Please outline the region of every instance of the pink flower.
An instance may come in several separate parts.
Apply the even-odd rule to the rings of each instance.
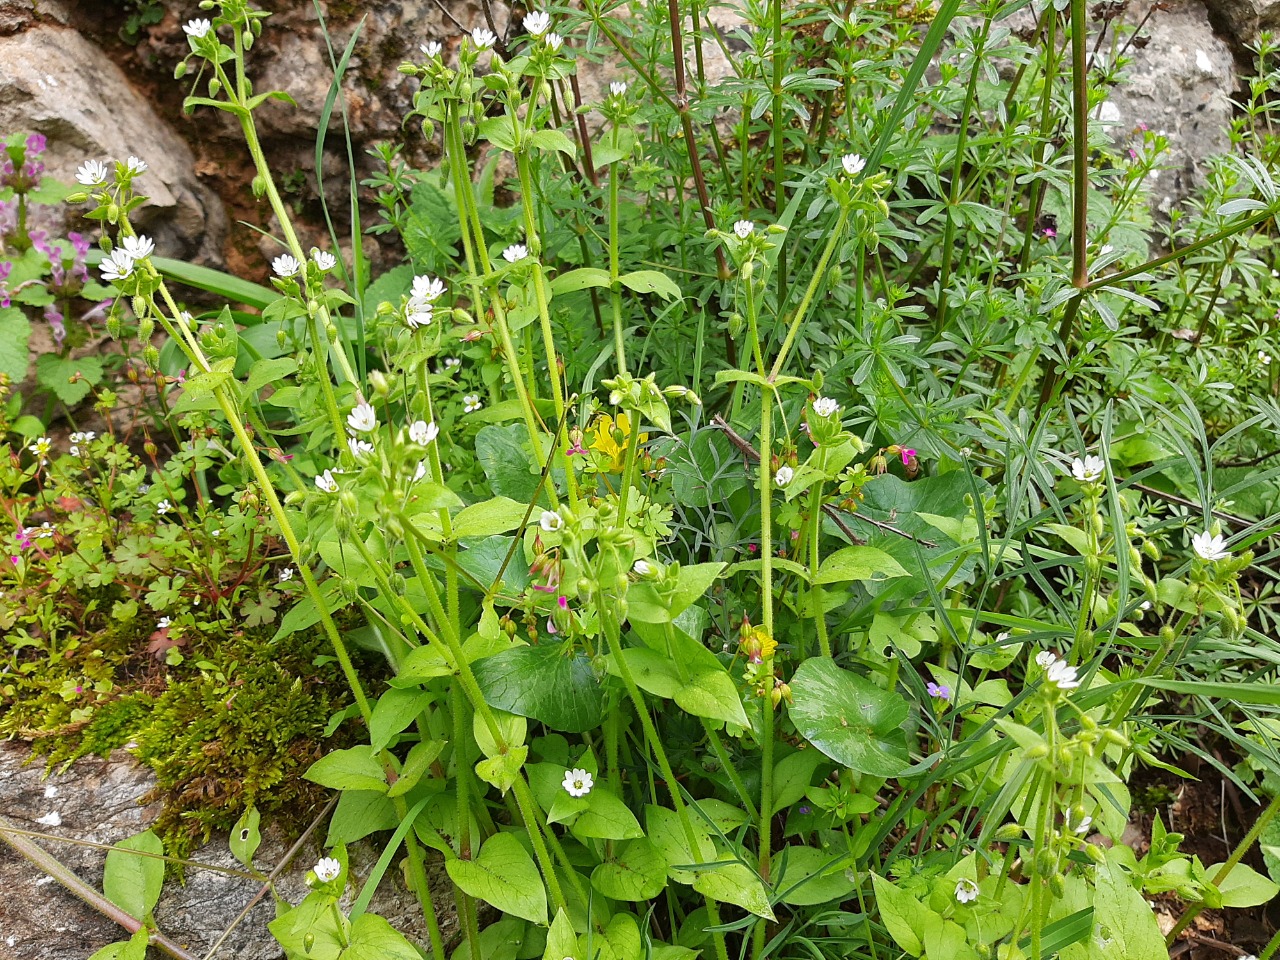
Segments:
[[[1050,238],[1056,238],[1057,234],[1055,228],[1051,227],[1047,227],[1042,231],[1042,236],[1047,239]]]
[[[754,543],[749,543],[747,548],[749,552],[753,554],[759,551],[758,545]]]
[[[558,597],[557,602],[561,610],[568,610],[568,601],[567,596],[562,595]]]
[[[901,451],[901,458],[904,466],[910,466],[910,463],[916,458],[917,454],[914,449],[902,448]]]
[[[556,627],[552,618],[549,617],[547,620],[546,625],[547,632],[552,635],[556,635],[558,632]]]

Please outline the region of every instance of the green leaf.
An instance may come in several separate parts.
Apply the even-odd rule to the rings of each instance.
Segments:
[[[178,260],[152,256],[149,261],[165,278],[198,289],[216,294],[220,297],[261,310],[282,296],[274,289],[250,282],[228,273]]]
[[[464,893],[483,900],[503,912],[543,925],[547,924],[547,899],[542,880],[530,855],[516,837],[509,833],[497,833],[484,843],[474,860],[448,859],[445,865],[450,878]]]
[[[1096,875],[1094,914],[1095,933],[1090,942],[1091,954],[1100,960],[1113,957],[1128,960],[1168,960],[1168,952],[1154,914],[1141,893],[1133,887],[1125,870],[1117,864],[1108,862],[1099,866]]]
[[[635,621],[660,624],[672,621],[692,604],[705,595],[727,566],[723,563],[703,563],[679,567],[676,589],[667,598],[659,594],[652,581],[644,580],[632,581],[628,588],[628,619]]]
[[[127,851],[137,851],[158,856],[164,853],[163,844],[153,832],[148,830],[116,843],[107,854],[103,880],[103,891],[109,900],[132,917],[141,920],[151,913],[160,897],[165,871],[165,862],[152,856],[140,856]]]
[[[299,905],[284,913],[268,924],[268,929],[284,950],[288,960],[340,960],[349,927],[344,917],[340,920],[333,909],[336,899],[332,894],[314,890],[307,895]]]
[[[458,537],[488,537],[508,532],[522,525],[527,509],[527,504],[503,497],[495,497],[462,509],[452,520],[454,535]]]
[[[530,139],[531,144],[538,149],[544,151],[551,151],[563,153],[572,158],[576,155],[576,148],[572,140],[559,130],[551,129],[543,129],[534,133]]]
[[[30,322],[22,311],[16,307],[0,308],[0,373],[7,375],[12,383],[20,383],[26,376],[29,361],[28,352],[28,343],[31,329]]]
[[[149,944],[150,932],[148,928],[144,926],[135,933],[129,941],[114,943],[100,949],[90,956],[87,960],[146,960],[147,950]]]
[[[883,924],[898,945],[910,955],[919,957],[923,951],[923,945],[916,932],[924,914],[931,912],[910,894],[900,889],[888,880],[873,873],[872,880],[876,903]]]
[[[253,857],[261,843],[260,826],[260,815],[255,806],[250,806],[233,827],[229,839],[230,849],[234,857],[246,867],[252,867]]]
[[[609,287],[611,282],[608,271],[598,268],[583,267],[560,274],[550,281],[549,285],[553,295],[557,295],[580,291],[589,287]]]
[[[824,754],[855,771],[881,777],[895,777],[909,766],[904,733],[899,727],[910,713],[905,699],[884,690],[862,677],[842,669],[831,658],[809,658],[798,668],[790,682],[793,700],[789,714],[798,731]]]
[[[713,654],[699,643],[675,632],[673,656],[682,659],[679,667],[673,657],[648,648],[632,648],[623,650],[622,655],[637,685],[646,692],[675,701],[680,707],[693,715],[722,720],[746,727],[748,723],[738,690],[732,679]],[[618,666],[611,657],[606,660],[610,673],[618,674]]]
[[[1137,679],[1138,683],[1166,691],[1201,697],[1221,699],[1236,703],[1244,703],[1275,706],[1280,704],[1280,687],[1273,683],[1247,682],[1178,681],[1155,678]]]
[[[297,362],[291,357],[282,357],[278,358],[257,360],[250,367],[246,381],[243,386],[242,391],[245,396],[252,396],[267,385],[279,386],[282,380],[297,370]]]
[[[1223,907],[1246,907],[1259,906],[1269,902],[1280,893],[1280,885],[1258,873],[1246,864],[1237,863],[1218,886]],[[1215,877],[1223,865],[1217,864],[1207,868],[1206,872],[1209,877]]]
[[[513,647],[476,662],[472,667],[486,703],[506,711],[537,720],[558,731],[580,733],[595,729],[605,718],[608,693],[604,678],[597,677],[590,658],[567,643],[549,643],[544,645]]]
[[[647,805],[645,809],[646,817],[646,834],[668,865],[668,877],[681,883],[690,884],[695,879],[694,864],[714,862],[716,848],[701,823],[695,820],[692,825],[698,848],[696,855],[690,846],[688,837],[675,811],[654,805]]]
[[[305,779],[333,789],[386,792],[387,786],[385,772],[368,744],[351,748],[333,751],[316,761],[304,774]]]
[[[600,894],[611,899],[632,902],[641,902],[657,896],[667,885],[667,863],[660,850],[645,836],[616,846],[613,856],[596,867],[591,876],[591,884]]]
[[[435,739],[418,742],[412,747],[403,764],[399,775],[388,791],[387,796],[393,798],[401,796],[413,789],[440,754],[446,745],[446,741]]]
[[[540,471],[528,445],[529,441],[524,426],[517,424],[489,425],[478,430],[475,443],[477,460],[484,471],[495,494],[526,504],[532,500],[540,482]],[[539,498],[539,503],[548,503],[544,491]]]
[[[509,747],[508,752],[489,757],[478,762],[475,767],[476,774],[484,781],[497,788],[505,794],[514,783],[528,755],[528,746]]]
[[[352,922],[348,934],[348,946],[340,955],[340,960],[421,960],[420,954],[407,939],[393,928],[387,920],[374,914],[363,913]]]
[[[876,548],[863,545],[854,545],[839,550],[823,559],[820,565],[815,582],[819,584],[852,581],[858,582],[908,576],[908,572],[890,555]]]
[[[577,836],[602,839],[623,840],[634,839],[644,836],[644,832],[635,816],[620,799],[603,786],[598,785],[585,797],[586,809],[578,815],[572,826],[573,831]]]
[[[679,300],[682,296],[678,284],[663,273],[653,270],[641,270],[622,275],[618,278],[622,284],[634,291],[641,293],[655,293],[668,300]]]
[[[380,830],[394,830],[400,822],[393,803],[381,792],[365,790],[343,790],[330,822],[325,843],[330,847],[343,843],[352,843]]]
[[[88,395],[92,387],[101,382],[103,375],[103,363],[100,357],[88,356],[77,359],[45,353],[36,360],[37,381],[69,407],[77,404]]]
[[[834,858],[818,848],[804,846],[787,846],[784,853],[777,854],[775,862],[782,863],[785,855],[785,869],[775,882],[781,901],[790,905],[801,906],[814,905],[844,899],[852,894],[856,885],[848,877],[844,862],[838,857]]]
[[[735,862],[704,870],[699,870],[693,884],[695,890],[718,901],[732,903],[758,916],[771,920],[775,919],[765,887],[757,874],[743,864]]]
[[[558,909],[555,917],[548,931],[545,949],[543,955],[544,960],[575,960],[578,956],[578,944],[571,920],[564,909]]]
[[[421,690],[392,688],[386,691],[378,699],[373,709],[369,726],[370,748],[375,754],[390,745],[395,737],[409,726],[413,721],[432,701],[434,695]]]

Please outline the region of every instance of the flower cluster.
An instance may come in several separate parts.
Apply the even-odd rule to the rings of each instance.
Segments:
[[[406,302],[404,310],[404,320],[409,329],[417,329],[432,322],[436,301],[447,291],[443,280],[428,275],[414,276],[411,295]]]
[[[1077,678],[1077,669],[1063,661],[1058,659],[1056,655],[1048,651],[1044,651],[1036,655],[1035,662],[1045,670],[1046,683],[1060,690],[1068,690],[1080,687],[1080,682]]]

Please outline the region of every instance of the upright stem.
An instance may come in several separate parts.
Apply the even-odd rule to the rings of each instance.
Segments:
[[[772,516],[772,417],[773,389],[765,386],[762,393],[758,487],[761,503],[761,536],[762,626],[769,639],[774,638]],[[769,883],[772,833],[773,803],[772,778],[773,771],[774,710],[771,698],[772,690],[766,688],[761,698],[761,777],[759,811],[759,839],[758,868],[763,881]],[[761,957],[765,946],[766,924],[760,923],[755,928],[752,955],[757,960]],[[761,683],[771,684],[773,669],[773,654],[769,653],[760,668]]]

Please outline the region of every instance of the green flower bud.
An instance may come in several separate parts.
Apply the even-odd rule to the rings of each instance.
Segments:
[[[339,497],[339,501],[345,513],[354,516],[358,509],[358,501],[353,491],[346,489],[340,492]]]
[[[120,214],[119,206],[113,202],[107,206],[107,218],[110,223],[114,224],[118,222]]]
[[[182,59],[176,66],[174,72],[174,79],[179,80],[183,78],[187,72],[188,67],[188,63],[186,59]]]
[[[135,295],[131,300],[131,306],[134,313],[137,317],[142,318],[146,316],[148,312],[147,306],[147,301],[141,296]]]
[[[210,78],[208,85],[208,91],[211,99],[216,99],[218,96],[222,88],[221,82],[216,78]]]
[[[159,350],[153,345],[148,343],[143,350],[143,359],[147,366],[152,370],[158,368],[159,364]]]
[[[345,598],[349,600],[355,600],[358,594],[358,584],[352,577],[344,577],[341,581],[341,590]]]
[[[82,192],[70,194],[66,199],[69,204],[77,204],[86,202],[89,194]]]
[[[254,176],[251,182],[251,188],[255,198],[261,198],[265,193],[267,184],[265,178],[260,174]]]
[[[993,835],[993,839],[999,842],[1010,842],[1023,836],[1024,830],[1018,823],[1007,823],[998,828]]]
[[[389,393],[389,384],[384,374],[379,370],[374,370],[369,373],[368,378],[374,393],[381,397],[387,397]]]
[[[276,338],[278,346],[282,349],[286,346],[287,340],[287,333],[282,329],[277,330]]]

